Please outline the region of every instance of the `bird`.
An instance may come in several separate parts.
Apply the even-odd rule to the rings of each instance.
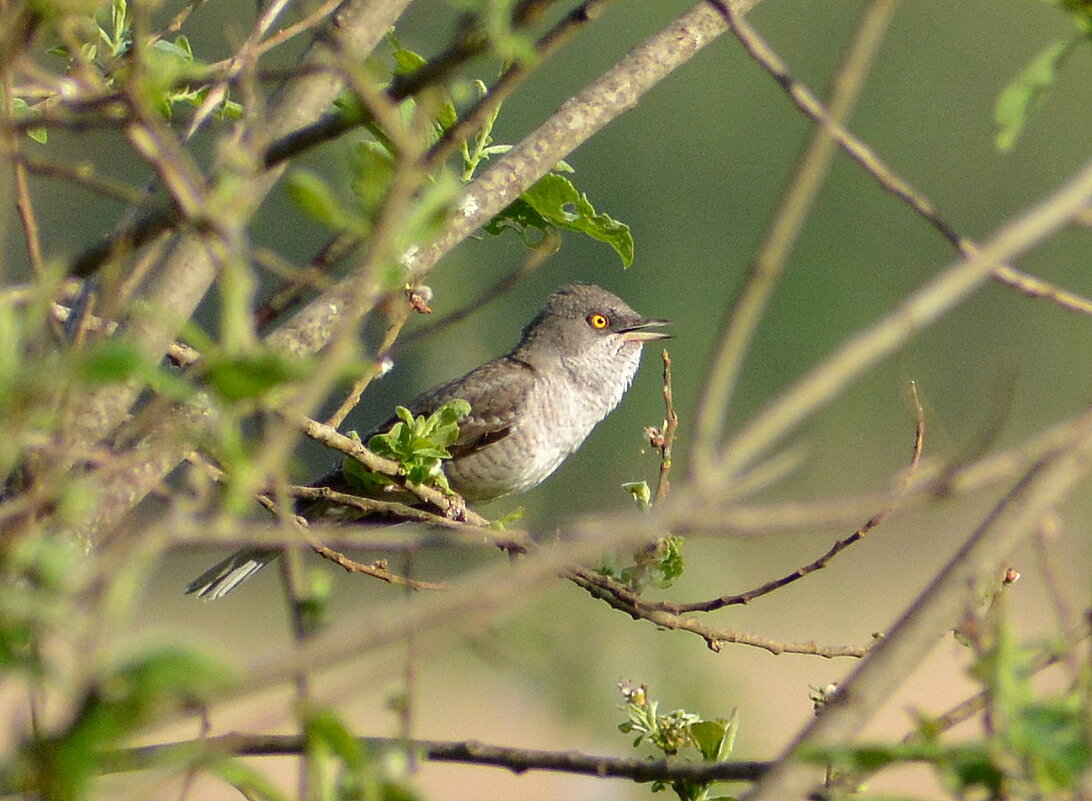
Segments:
[[[555,291],[523,331],[513,350],[414,397],[405,407],[415,416],[426,415],[459,398],[469,403],[470,413],[458,422],[458,438],[448,449],[452,457],[443,464],[450,487],[469,503],[481,503],[528,490],[542,483],[583,443],[594,427],[618,405],[636,375],[644,344],[672,336],[658,329],[670,321],[644,317],[611,292],[592,284],[574,283]],[[206,571],[187,586],[185,592],[209,600],[221,597],[280,555],[279,549],[253,547],[239,551]],[[353,493],[352,485],[339,469],[312,484]],[[330,504],[301,502],[295,511],[306,519],[321,518]],[[376,428],[372,434],[386,432],[398,419],[394,417]]]

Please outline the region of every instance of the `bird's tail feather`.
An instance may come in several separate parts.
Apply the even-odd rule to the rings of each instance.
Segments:
[[[280,551],[275,549],[265,549],[251,548],[238,551],[209,569],[191,582],[185,589],[185,593],[198,595],[204,600],[214,600],[222,597],[275,559],[280,555]]]

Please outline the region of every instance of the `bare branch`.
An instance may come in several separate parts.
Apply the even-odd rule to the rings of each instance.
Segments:
[[[697,764],[674,760],[652,760],[637,757],[627,758],[588,755],[573,751],[560,752],[489,745],[473,741],[406,740],[399,738],[361,737],[357,741],[369,751],[402,752],[408,747],[419,758],[431,761],[498,767],[521,773],[530,770],[552,771],[597,777],[621,778],[636,782],[671,781],[754,781],[767,769],[767,763],[739,761]],[[196,758],[202,754],[243,756],[298,756],[304,753],[307,744],[300,735],[260,735],[230,734],[190,741],[122,749],[104,755],[108,773],[152,767],[162,761],[172,762],[175,758]]]

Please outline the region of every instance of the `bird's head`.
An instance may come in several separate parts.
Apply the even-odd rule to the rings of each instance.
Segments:
[[[517,352],[520,358],[537,367],[560,364],[569,372],[591,382],[617,378],[627,387],[638,365],[642,345],[646,342],[667,338],[672,335],[655,329],[667,324],[667,320],[643,317],[617,296],[597,286],[586,284],[573,284],[562,288],[551,296],[544,307],[524,330]]]

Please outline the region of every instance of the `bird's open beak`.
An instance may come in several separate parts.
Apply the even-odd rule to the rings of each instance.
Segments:
[[[649,329],[670,324],[670,321],[663,319],[645,319],[638,323],[624,329],[620,332],[623,338],[627,341],[642,343],[650,341],[671,338],[672,334],[665,332],[650,330]]]

